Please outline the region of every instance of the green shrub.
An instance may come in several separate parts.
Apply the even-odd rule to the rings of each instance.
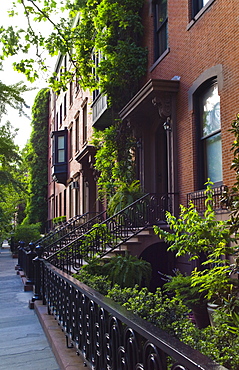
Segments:
[[[143,196],[141,189],[140,181],[136,180],[129,184],[125,183],[121,183],[121,184],[115,194],[110,198],[107,209],[109,216],[111,216],[118,212],[132,203]]]
[[[136,283],[140,286],[148,286],[150,282],[152,271],[151,264],[148,262],[131,255],[124,255],[126,256],[117,255],[109,260],[105,265],[103,270],[104,270],[106,275],[108,275],[113,284],[119,284],[120,288],[129,287],[134,287]]]
[[[59,224],[66,221],[66,216],[61,216],[53,218],[53,220],[52,220],[54,225],[58,225]]]
[[[83,269],[81,269],[77,274],[73,274],[73,277],[80,281],[81,282],[96,290],[100,293],[106,296],[111,287],[111,283],[108,278],[107,276],[97,275],[96,276],[92,275]]]
[[[16,242],[20,241],[20,240],[25,242],[25,245],[27,245],[31,242],[36,242],[41,237],[40,230],[40,223],[35,223],[37,224],[31,224],[27,225],[27,224],[22,225],[18,225],[15,230],[13,234],[14,241]]]

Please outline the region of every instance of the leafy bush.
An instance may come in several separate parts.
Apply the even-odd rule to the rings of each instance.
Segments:
[[[143,196],[141,189],[140,181],[136,180],[129,184],[125,183],[121,183],[121,184],[114,195],[110,198],[107,209],[109,216],[111,216],[118,212],[132,203]]]
[[[27,245],[31,242],[34,242],[41,238],[40,229],[40,223],[36,223],[36,224],[23,225],[19,225],[17,226],[15,231],[13,234],[14,241],[16,242],[20,241],[20,240],[25,242],[25,245]]]
[[[165,240],[169,245],[168,250],[176,251],[176,256],[189,255],[190,259],[198,259],[201,253],[206,253],[208,256],[208,260],[218,260],[222,255],[234,253],[233,247],[231,247],[230,242],[234,242],[237,240],[232,237],[228,221],[221,221],[217,220],[213,206],[213,199],[212,184],[209,180],[205,192],[206,197],[205,204],[206,210],[202,216],[191,201],[189,207],[180,206],[180,214],[178,219],[169,212],[166,213],[166,219],[171,231],[169,232],[159,228],[158,226],[154,226],[154,230],[157,235]]]
[[[58,225],[59,224],[66,221],[66,216],[61,216],[53,218],[53,220],[52,220],[54,225]]]
[[[170,299],[164,296],[163,296],[161,288],[157,288],[156,293],[149,292],[147,288],[145,287],[141,289],[137,284],[132,288],[125,288],[121,289],[119,285],[115,285],[108,293],[108,297],[125,307],[142,318],[162,329],[167,331],[171,334],[176,335],[172,325],[175,321],[182,320],[188,321],[187,316],[188,310],[186,306],[177,298]]]
[[[184,275],[179,272],[176,272],[175,276],[168,276],[168,282],[164,284],[164,290],[170,293],[174,293],[178,298],[182,300],[187,307],[191,309],[195,306],[200,305],[206,301],[205,298],[205,294],[200,292],[198,286],[192,284],[192,277],[190,276]]]
[[[151,278],[152,271],[151,264],[148,262],[131,255],[124,255],[126,256],[117,255],[109,260],[105,265],[103,269],[109,277],[113,284],[119,284],[120,288],[129,287],[134,287],[136,283],[140,286],[144,286],[144,285],[148,286]]]
[[[108,278],[107,276],[99,275],[94,276],[89,273],[82,268],[77,274],[73,274],[73,277],[80,281],[81,282],[96,290],[100,293],[104,295],[107,295],[108,292],[111,288],[111,283]]]
[[[179,339],[186,344],[199,351],[213,360],[231,370],[239,370],[239,338],[238,331],[233,330],[233,323],[229,315],[224,308],[217,310],[214,318],[215,326],[210,326],[204,329],[198,329],[189,318],[188,309],[184,304],[181,299],[177,297],[169,298],[163,294],[161,288],[158,288],[155,293],[149,292],[147,288],[140,289],[138,285],[131,287],[122,288],[116,284],[112,287],[110,281],[106,276],[98,275],[94,276],[88,273],[84,267],[80,272],[73,276],[77,279],[110,298],[130,311]]]

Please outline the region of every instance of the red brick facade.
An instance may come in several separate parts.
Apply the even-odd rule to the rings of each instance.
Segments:
[[[144,20],[145,28],[144,43],[148,48],[149,53],[147,77],[145,81],[149,79],[166,79],[170,80],[175,76],[180,76],[180,88],[177,96],[176,123],[177,128],[178,186],[181,201],[183,202],[187,193],[198,189],[195,179],[197,170],[196,166],[195,127],[194,110],[189,105],[189,92],[195,81],[212,68],[218,65],[222,66],[221,84],[219,93],[220,97],[222,138],[223,168],[223,184],[232,185],[235,179],[234,173],[230,169],[232,155],[230,151],[233,138],[228,131],[231,123],[239,109],[239,99],[237,88],[239,80],[238,69],[238,36],[239,32],[238,25],[238,5],[237,0],[221,0],[209,1],[201,11],[200,17],[194,21],[190,17],[190,0],[177,1],[173,0],[168,0],[168,43],[169,53],[157,64],[154,60],[153,30],[154,26],[153,6],[151,1],[146,1],[144,9]]]

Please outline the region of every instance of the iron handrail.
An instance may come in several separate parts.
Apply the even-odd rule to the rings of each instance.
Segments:
[[[74,216],[67,221],[62,224],[64,225],[62,225],[55,230],[51,231],[46,235],[37,241],[36,240],[35,245],[41,244],[44,248],[49,244],[51,243],[50,239],[55,240],[57,240],[64,235],[68,233],[66,232],[69,231],[69,227],[72,231],[75,227],[76,223],[85,218],[90,214],[90,212],[86,212],[85,214],[79,215]]]
[[[69,273],[78,271],[88,258],[97,257],[102,257],[108,254],[114,250],[121,247],[124,243],[138,234],[143,230],[148,227],[165,221],[165,214],[166,210],[172,210],[175,194],[172,193],[161,195],[152,194],[148,193],[125,208],[102,222],[98,225],[57,251],[47,258],[48,261],[63,271]]]
[[[101,213],[98,213],[87,221],[74,227],[70,232],[63,235],[60,238],[45,246],[44,247],[44,257],[46,258],[48,257],[59,250],[63,248],[73,240],[77,240],[75,239],[88,231],[88,230],[92,228],[92,226],[98,222],[102,222],[103,217],[106,213],[106,211],[102,211]],[[91,214],[91,211],[86,214]]]

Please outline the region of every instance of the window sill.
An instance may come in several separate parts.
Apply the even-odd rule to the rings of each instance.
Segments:
[[[187,31],[192,27],[205,12],[214,2],[216,0],[209,0],[209,2],[202,8],[200,10],[193,18],[190,22],[187,27]]]
[[[151,73],[157,65],[163,60],[170,51],[170,48],[167,48],[164,52],[154,63],[149,70]]]

